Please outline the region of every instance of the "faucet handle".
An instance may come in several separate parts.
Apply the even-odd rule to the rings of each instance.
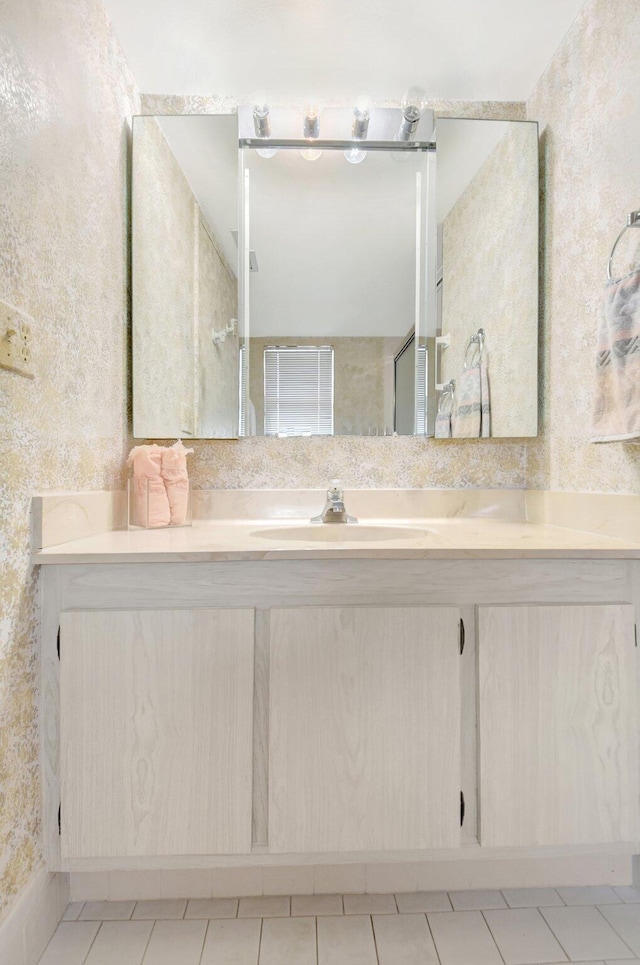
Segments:
[[[343,498],[343,491],[341,481],[340,479],[333,479],[327,493],[328,497],[331,498],[331,496],[338,496],[339,498]]]

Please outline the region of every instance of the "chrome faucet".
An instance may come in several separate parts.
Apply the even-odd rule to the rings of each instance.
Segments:
[[[310,523],[328,523],[351,524],[358,522],[357,518],[349,515],[346,511],[344,500],[344,492],[340,485],[340,480],[332,480],[332,487],[327,490],[327,502],[321,514],[312,518]]]

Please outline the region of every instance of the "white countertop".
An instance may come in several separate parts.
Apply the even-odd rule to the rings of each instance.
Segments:
[[[327,540],[299,541],[281,537],[267,538],[260,534],[270,530],[293,530],[308,523],[308,519],[236,521],[196,520],[191,527],[152,530],[110,531],[50,546],[33,553],[33,562],[37,564],[129,563],[148,562],[209,562],[253,560],[324,559],[602,559],[640,559],[640,542],[540,523],[505,521],[494,518],[471,517],[402,519],[360,519],[360,526],[378,526],[384,524],[395,529],[394,539],[373,539],[357,543],[357,526],[326,526]],[[418,535],[410,531],[405,538],[400,538],[396,528],[404,526],[424,530]]]

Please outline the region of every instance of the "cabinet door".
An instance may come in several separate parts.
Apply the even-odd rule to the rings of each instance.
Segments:
[[[253,664],[253,610],[84,611],[63,613],[61,624],[61,791],[62,853],[64,857],[132,856],[250,852],[251,842]]]
[[[277,852],[367,851],[457,847],[460,843],[460,692],[458,632],[459,611],[451,608],[328,607],[271,610],[270,632],[269,848]]]
[[[640,831],[638,816],[638,726],[633,607],[624,605],[572,606],[481,607],[479,613],[480,814],[482,844],[520,846],[601,843],[636,840]]]

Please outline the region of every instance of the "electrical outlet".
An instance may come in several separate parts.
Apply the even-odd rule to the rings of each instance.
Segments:
[[[35,378],[32,356],[32,334],[33,318],[8,303],[0,302],[0,368],[8,369],[31,379]]]

